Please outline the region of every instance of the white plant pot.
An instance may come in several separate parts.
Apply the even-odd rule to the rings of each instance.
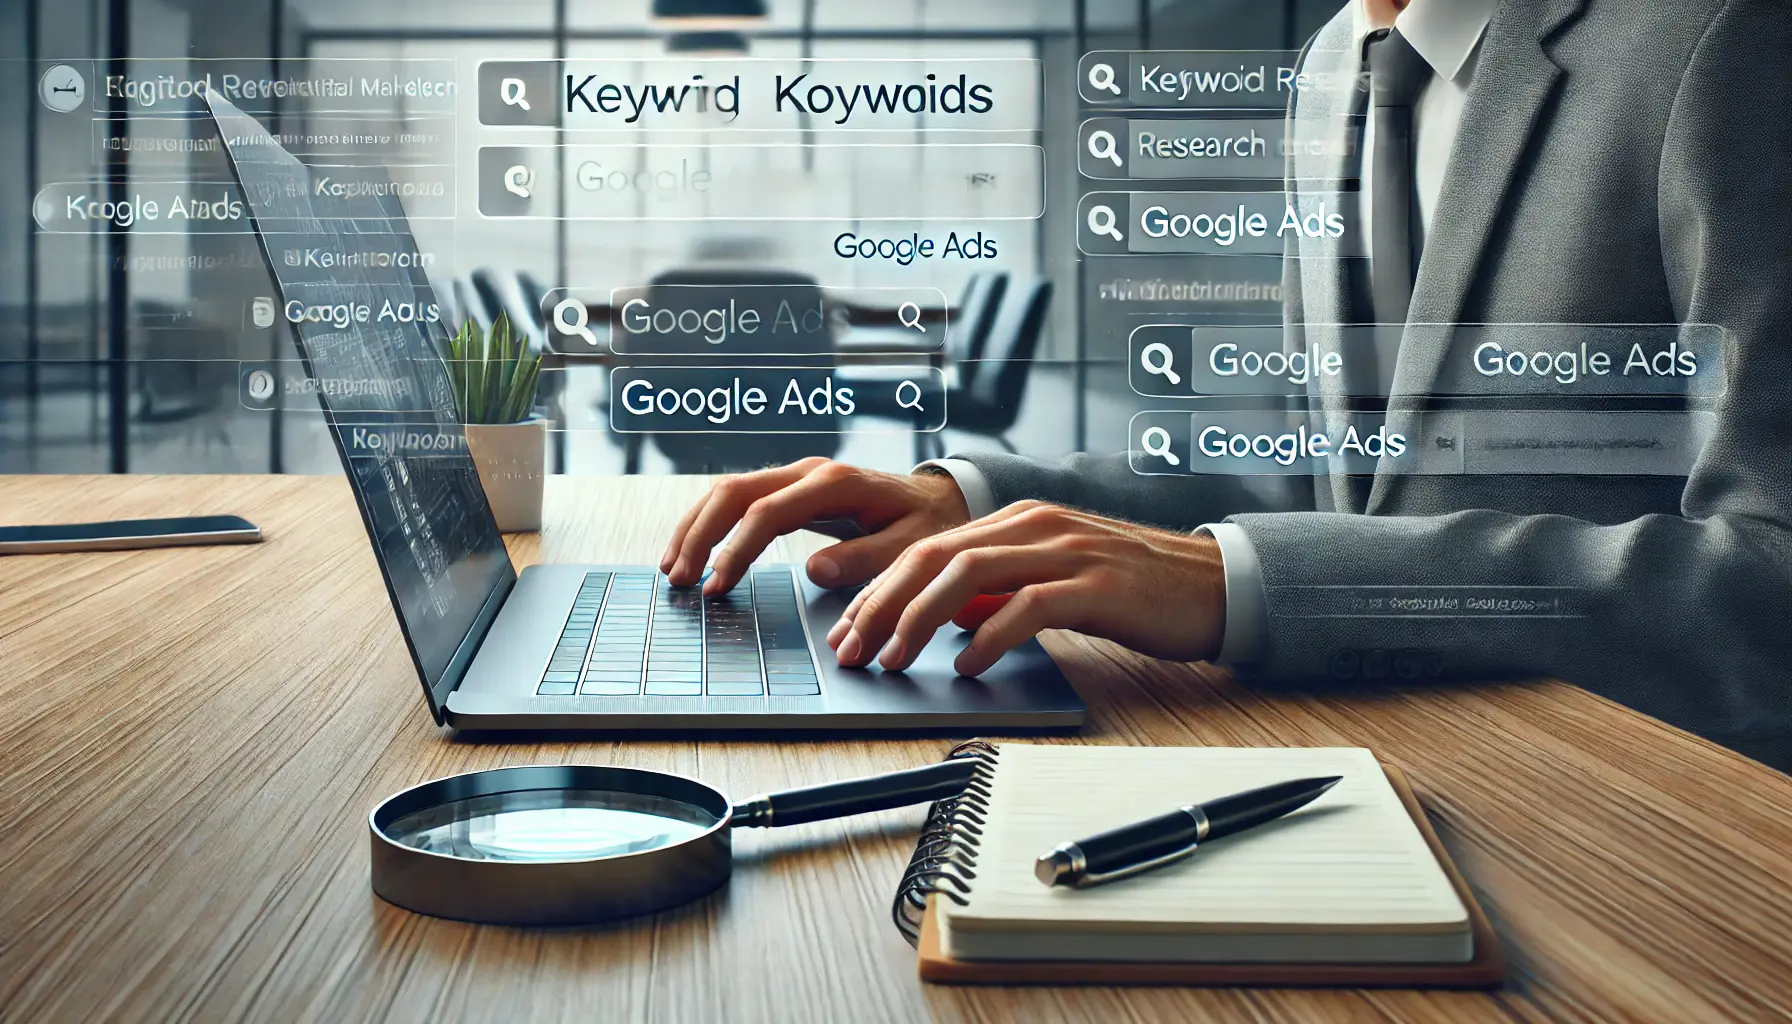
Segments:
[[[481,482],[500,532],[537,531],[541,525],[545,468],[546,421],[540,417],[514,424],[468,424],[464,427],[468,450],[476,465]]]

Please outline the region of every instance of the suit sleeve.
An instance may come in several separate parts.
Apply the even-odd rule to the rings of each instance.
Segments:
[[[1253,479],[1233,476],[1163,476],[1134,474],[1126,452],[1108,455],[1074,454],[1059,463],[1017,455],[982,453],[956,454],[951,459],[972,463],[987,482],[997,509],[1021,500],[1042,500],[1111,517],[1169,529],[1190,530],[1237,513],[1281,508],[1284,488],[1276,478]]]
[[[1269,630],[1253,674],[1267,680],[1371,676],[1558,677],[1777,764],[1792,757],[1792,519],[1792,325],[1792,161],[1785,158],[1792,79],[1792,20],[1775,0],[1731,0],[1709,25],[1681,79],[1660,157],[1658,202],[1663,266],[1680,320],[1726,326],[1733,345],[1714,431],[1686,481],[1679,513],[1604,525],[1556,515],[1516,516],[1482,509],[1424,518],[1316,513],[1234,516],[1255,547],[1264,579]],[[1438,616],[1435,602],[1455,599],[1451,610]]]

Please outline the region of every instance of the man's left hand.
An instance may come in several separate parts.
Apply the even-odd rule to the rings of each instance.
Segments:
[[[908,668],[934,633],[981,594],[1012,594],[1011,598],[983,623],[955,662],[959,673],[974,676],[988,669],[1004,653],[1046,628],[1061,628],[1108,639],[1150,656],[1174,660],[1209,660],[1217,656],[1224,627],[1225,601],[1223,566],[1217,543],[1210,537],[1160,530],[1027,500],[917,542],[855,598],[827,638],[843,666],[866,666],[875,656],[888,671]]]

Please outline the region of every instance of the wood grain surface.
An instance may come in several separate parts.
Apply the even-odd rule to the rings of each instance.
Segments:
[[[423,918],[381,903],[369,890],[365,816],[381,797],[424,779],[487,766],[559,762],[612,763],[694,773],[734,796],[919,764],[941,756],[947,739],[467,742],[432,726],[344,480],[334,477],[0,477],[0,524],[236,512],[262,525],[269,539],[259,546],[0,558],[0,1019],[8,1021],[638,1021],[1177,1021],[1782,1020],[1792,1009],[1792,778],[1568,686],[1549,682],[1328,694],[1250,692],[1211,668],[1153,662],[1100,642],[1054,633],[1045,642],[1092,708],[1079,742],[1113,744],[1366,745],[1405,770],[1507,946],[1509,984],[1498,993],[1144,988],[961,988],[920,984],[913,952],[888,922],[888,905],[923,809],[737,835],[734,880],[711,899],[656,917],[603,928],[553,931],[481,927]],[[553,479],[545,533],[512,541],[516,560],[653,561],[678,511],[704,486],[695,478]],[[800,557],[818,539],[803,534],[782,542],[774,557]]]

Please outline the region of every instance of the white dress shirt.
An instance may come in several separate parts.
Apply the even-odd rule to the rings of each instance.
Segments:
[[[1449,156],[1457,134],[1481,39],[1499,0],[1412,0],[1392,21],[1434,72],[1416,96],[1413,119],[1414,179],[1421,237],[1428,236]],[[1268,630],[1262,574],[1254,546],[1241,528],[1229,523],[1213,523],[1198,528],[1214,537],[1220,550],[1225,575],[1226,617],[1219,662],[1226,664],[1252,662]],[[923,463],[916,470],[944,471],[953,477],[965,499],[973,520],[995,511],[993,491],[984,475],[970,461],[942,458]],[[1353,46],[1359,53],[1367,34],[1386,25],[1373,20],[1366,0],[1352,0]],[[1370,160],[1363,161],[1360,244],[1365,255],[1370,251]],[[1375,141],[1372,131],[1366,131],[1362,152],[1371,152]]]

